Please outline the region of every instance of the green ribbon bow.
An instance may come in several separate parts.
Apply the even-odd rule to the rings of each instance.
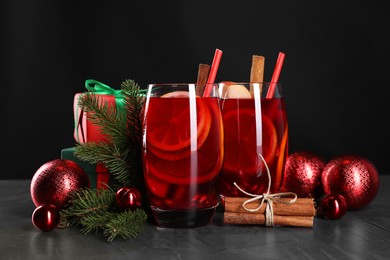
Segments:
[[[96,80],[91,79],[87,79],[85,83],[85,87],[91,92],[95,94],[105,94],[112,95],[115,97],[117,110],[118,109],[124,110],[124,102],[121,90],[116,90],[112,88],[107,85]]]

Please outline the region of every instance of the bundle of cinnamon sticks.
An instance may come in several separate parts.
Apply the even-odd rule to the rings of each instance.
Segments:
[[[273,212],[273,222],[274,226],[284,226],[307,227],[313,227],[315,212],[314,200],[310,198],[299,198],[293,203],[289,204],[290,198],[280,198],[272,202]],[[268,202],[265,201],[260,209],[255,212],[248,212],[242,205],[249,197],[224,197],[224,213],[223,222],[226,224],[231,224],[264,225],[266,221],[266,214],[265,216],[266,207]],[[254,209],[260,205],[261,201],[257,200],[246,204],[246,208]]]

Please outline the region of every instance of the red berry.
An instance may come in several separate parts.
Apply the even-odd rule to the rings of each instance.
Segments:
[[[51,204],[42,204],[35,209],[32,215],[32,222],[35,227],[45,232],[50,231],[56,227],[59,223],[60,219],[60,215],[59,211],[57,207]]]
[[[134,187],[123,187],[117,191],[115,199],[117,207],[123,210],[133,210],[139,208],[141,204],[141,195],[139,191]]]

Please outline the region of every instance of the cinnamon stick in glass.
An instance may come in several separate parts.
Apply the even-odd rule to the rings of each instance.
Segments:
[[[211,66],[208,64],[199,64],[197,79],[196,94],[199,96],[203,96],[204,89],[207,82]]]
[[[278,200],[285,202],[285,203],[280,202],[276,200],[273,200],[273,209],[274,215],[297,216],[314,216],[316,212],[313,198],[297,198],[296,202],[289,204],[285,204],[291,200],[291,198],[279,198]],[[249,212],[242,207],[242,203],[249,199],[248,197],[225,197],[224,204],[225,212],[245,213],[250,214],[259,214],[264,215],[266,205],[265,201],[262,206],[258,211],[254,212]],[[261,201],[257,200],[246,204],[246,208],[252,209],[256,208],[260,205]]]
[[[264,75],[264,71],[265,57],[263,56],[256,55],[252,55],[252,63],[250,75],[250,82],[253,83],[262,83],[263,81]],[[250,91],[253,97],[253,88],[251,83],[250,90]]]
[[[242,213],[230,212],[225,212],[223,220],[224,224],[235,224],[258,225],[265,225],[265,214]],[[274,226],[284,226],[305,227],[313,227],[314,220],[314,216],[286,216],[274,215],[273,218]]]

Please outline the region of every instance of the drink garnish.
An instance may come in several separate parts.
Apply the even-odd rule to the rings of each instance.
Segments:
[[[197,79],[196,86],[196,93],[198,96],[202,96],[204,92],[205,86],[206,85],[210,69],[210,65],[208,64],[199,64]]]
[[[267,93],[266,98],[272,98],[274,94],[276,86],[276,85],[278,82],[280,74],[283,64],[285,56],[285,54],[281,52],[279,52],[278,58],[276,64],[271,81],[271,83]]]
[[[232,83],[233,84],[224,84],[221,90],[221,97],[222,99],[231,98],[240,98],[244,99],[249,98],[247,99],[252,98],[252,95],[251,94],[244,85]]]
[[[250,76],[250,83],[259,83],[263,83],[264,73],[265,56],[253,55],[252,55],[252,62]],[[250,87],[250,92],[254,97],[253,84],[251,84]]]
[[[216,49],[211,67],[205,90],[203,94],[204,97],[210,97],[212,85],[215,81],[216,76],[219,66],[222,55],[223,52],[221,51],[222,50]]]

